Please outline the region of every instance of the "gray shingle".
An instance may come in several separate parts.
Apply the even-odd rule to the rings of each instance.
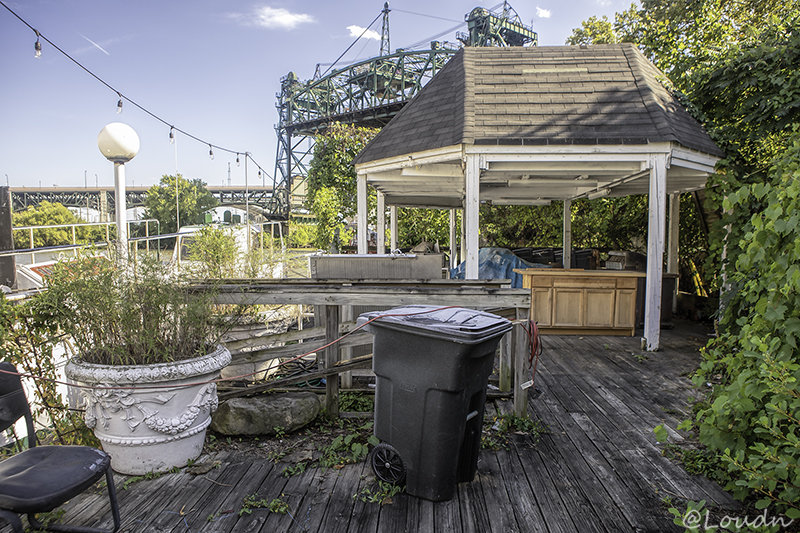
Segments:
[[[596,45],[587,47],[467,48],[460,50],[423,89],[373,140],[355,160],[359,163],[458,144],[599,144],[628,144],[673,141],[690,148],[718,156],[724,155],[701,127],[659,81],[663,76],[631,43],[613,45]]]

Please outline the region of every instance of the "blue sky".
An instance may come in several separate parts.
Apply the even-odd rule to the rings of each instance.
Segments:
[[[210,143],[237,151],[247,151],[272,176],[276,150],[276,97],[282,76],[293,70],[303,81],[312,77],[317,63],[332,63],[383,10],[383,0],[355,0],[344,2],[309,0],[244,1],[230,0],[143,0],[135,2],[119,0],[1,0],[31,26],[126,97],[175,126]],[[118,95],[42,40],[42,58],[34,58],[35,33],[0,5],[0,183],[15,187],[113,185],[113,169],[96,147],[97,134],[109,122],[124,122],[135,129],[142,143],[138,156],[126,166],[127,186],[153,185],[176,170],[175,145],[169,144],[169,128],[125,101],[122,114],[116,114]],[[493,7],[499,0],[482,4],[474,0],[390,0],[391,49],[422,41],[458,24],[476,6]],[[628,7],[632,0],[517,0],[509,3],[538,32],[540,45],[562,45],[573,29],[592,15],[610,17]],[[244,165],[235,166],[236,156],[216,151],[211,160],[208,146],[177,134],[177,170],[188,178],[199,178],[211,185],[227,184],[229,162],[232,185],[244,185]],[[370,58],[379,53],[379,39],[361,39],[342,61]],[[248,166],[248,182],[257,182],[257,168]],[[456,41],[452,31],[439,40]],[[372,28],[380,36],[380,19]]]

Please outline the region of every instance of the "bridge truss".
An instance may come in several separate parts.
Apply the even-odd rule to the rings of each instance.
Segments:
[[[313,153],[314,136],[322,132],[333,122],[369,127],[382,127],[406,105],[458,50],[453,44],[432,41],[428,50],[414,51],[399,49],[390,55],[388,13],[388,2],[384,5],[381,56],[356,63],[308,81],[300,81],[295,73],[291,72],[281,79],[281,92],[276,95],[279,120],[276,129],[278,139],[275,174],[276,187],[270,214],[271,219],[288,220],[292,208],[301,206],[305,196],[305,180]],[[474,8],[465,18],[469,32],[456,35],[463,46],[521,46],[537,44],[537,34],[529,27],[522,24],[518,15],[506,1],[502,3],[503,11],[496,13],[486,8]]]
[[[36,207],[43,201],[62,204],[67,207],[92,210],[111,216],[116,210],[114,187],[67,188],[63,187],[21,188],[11,187],[12,209],[16,212],[24,210],[31,206]],[[243,209],[248,205],[254,210],[260,210],[264,213],[269,213],[273,202],[273,186],[251,186],[247,188],[234,186],[210,186],[206,189],[216,198],[221,206],[237,207]],[[126,204],[127,208],[143,207],[149,187],[127,187],[126,192]]]

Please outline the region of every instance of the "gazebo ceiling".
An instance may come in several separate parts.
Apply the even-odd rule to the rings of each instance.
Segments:
[[[672,158],[666,177],[666,190],[668,194],[685,192],[703,188],[709,173],[713,172],[715,157],[663,143],[663,147],[649,146],[645,149],[599,153],[572,148],[568,152],[555,154],[542,151],[513,152],[506,147],[473,147],[466,151],[480,153],[480,201],[497,205],[546,205],[555,200],[627,196],[647,193],[649,189],[650,169],[649,156],[652,150],[660,151],[668,150]],[[410,159],[394,158],[379,165],[365,164],[369,184],[384,194],[387,205],[427,207],[461,207],[465,192],[464,174],[461,151],[454,147],[449,152],[453,160],[443,160],[444,152]]]

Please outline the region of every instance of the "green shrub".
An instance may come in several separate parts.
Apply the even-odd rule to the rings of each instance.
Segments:
[[[735,263],[735,270],[728,280],[734,290],[721,319],[724,333],[705,350],[703,363],[695,378],[696,385],[703,386],[713,380],[711,376],[722,375],[722,382],[714,391],[710,406],[698,411],[696,419],[702,443],[721,453],[732,479],[727,487],[738,498],[757,496],[756,508],[761,509],[773,504],[790,518],[800,518],[800,391],[797,386],[800,375],[800,185],[800,131],[795,129],[794,142],[772,168],[770,182],[744,186],[730,193],[724,200],[725,210],[752,209],[754,205],[762,205],[751,217],[737,246],[729,251]]]

